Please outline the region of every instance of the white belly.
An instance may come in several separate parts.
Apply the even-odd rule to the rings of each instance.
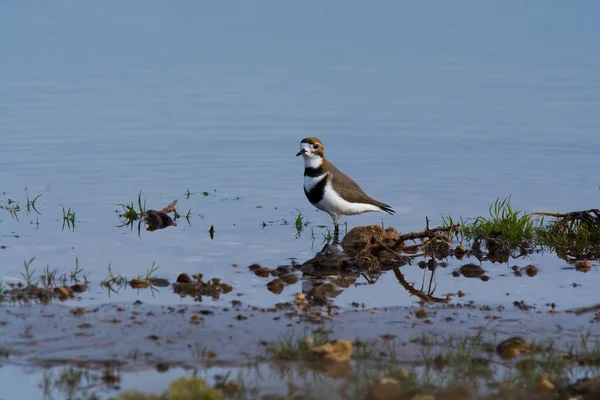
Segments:
[[[322,210],[333,216],[348,215],[353,215],[368,212],[381,212],[382,210],[378,207],[370,204],[360,203],[352,203],[345,200],[333,190],[330,183],[328,183],[325,188],[324,195],[320,202],[315,205],[317,208]]]

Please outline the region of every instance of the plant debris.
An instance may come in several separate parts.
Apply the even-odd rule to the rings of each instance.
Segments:
[[[201,302],[204,295],[216,299],[220,298],[220,294],[225,294],[231,292],[233,288],[229,284],[221,283],[219,278],[213,278],[208,281],[203,281],[203,274],[195,274],[190,277],[186,274],[180,274],[173,286],[174,292],[183,297],[190,296],[196,301]]]

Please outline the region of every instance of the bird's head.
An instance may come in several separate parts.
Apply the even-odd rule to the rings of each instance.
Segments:
[[[322,160],[324,157],[324,150],[322,142],[318,138],[314,137],[309,137],[301,140],[300,147],[300,151],[295,155],[298,156],[302,155],[305,161],[313,161]]]

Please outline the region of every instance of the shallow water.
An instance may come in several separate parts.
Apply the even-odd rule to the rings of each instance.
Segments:
[[[38,275],[47,264],[61,273],[73,270],[76,256],[93,286],[82,298],[83,305],[135,299],[159,304],[184,303],[167,288],[155,293],[130,289],[110,296],[96,284],[107,276],[107,267],[128,277],[144,274],[155,261],[158,276],[174,280],[181,271],[220,278],[234,286],[234,293],[221,297],[220,303],[229,302],[238,292],[246,303],[264,306],[292,298],[302,287],[302,281],[277,296],[265,290],[266,279],[256,277],[244,268],[255,261],[269,267],[310,258],[321,246],[322,224],[331,225],[330,217],[310,207],[302,191],[302,161],[294,155],[303,136],[321,137],[329,159],[373,196],[396,209],[397,215],[369,214],[343,219],[352,226],[384,223],[405,232],[422,230],[427,215],[435,226],[442,215],[483,216],[496,198],[512,195],[513,207],[530,211],[571,211],[596,207],[599,201],[600,55],[597,50],[599,5],[590,2],[565,5],[554,1],[541,9],[512,2],[497,4],[439,3],[433,8],[424,3],[375,5],[363,3],[239,4],[187,2],[172,6],[142,2],[84,4],[65,2],[32,6],[20,2],[4,5],[0,18],[0,127],[0,204],[6,205],[9,198],[20,202],[19,222],[0,209],[0,279],[6,282],[22,281],[23,261],[31,259]],[[456,260],[436,275],[437,294],[467,292],[462,301],[507,305],[518,299],[541,306],[554,301],[563,309],[597,301],[597,288],[588,282],[599,272],[597,263],[584,275],[551,254],[513,262],[521,267],[532,262],[541,269],[536,278],[513,277],[508,265],[486,265],[490,282],[451,277],[450,272],[462,264]],[[190,224],[180,219],[177,227],[142,234],[119,227],[118,204],[135,201],[141,189],[149,208],[160,209],[176,198],[181,215],[191,210]],[[342,308],[356,302],[375,307],[414,303],[389,272],[371,286],[361,277],[334,300]],[[75,230],[62,229],[62,205],[77,212]],[[309,225],[299,239],[293,223],[298,209],[308,217]],[[41,195],[36,205],[41,215],[24,212],[25,196]],[[406,270],[407,279],[419,283],[423,272],[415,267]],[[207,232],[212,224],[217,232],[212,241]]]
[[[281,298],[262,289],[266,282],[230,265],[258,262],[271,267],[289,262],[290,256],[302,262],[320,248],[322,228],[316,228],[314,247],[309,228],[331,223],[328,216],[310,207],[302,192],[302,160],[293,156],[302,137],[318,135],[325,143],[328,157],[373,196],[394,206],[397,215],[370,214],[344,219],[351,226],[383,223],[405,232],[423,229],[425,215],[440,223],[440,215],[467,216],[485,215],[494,198],[512,195],[513,206],[530,211],[570,211],[595,207],[600,199],[597,155],[600,150],[600,56],[595,49],[598,28],[592,16],[598,5],[553,5],[541,10],[525,9],[515,3],[495,9],[490,5],[438,5],[434,11],[423,5],[293,5],[266,5],[182,4],[175,8],[131,2],[126,4],[43,6],[32,8],[20,3],[4,7],[1,80],[0,123],[3,128],[0,162],[3,202],[39,195],[38,208],[43,215],[21,215],[18,223],[6,212],[0,217],[2,278],[6,281],[21,279],[22,261],[36,256],[33,266],[39,271],[47,264],[63,272],[73,268],[75,256],[93,283],[105,279],[109,262],[114,271],[129,277],[144,273],[156,261],[159,276],[174,279],[179,272],[202,272],[206,277],[220,276],[243,294],[247,302],[265,305]],[[438,276],[440,291],[466,290],[473,299],[505,304],[507,292],[519,292],[520,298],[533,302],[555,301],[556,292],[566,307],[589,302],[593,289],[579,288],[577,297],[561,286],[588,279],[551,255],[533,259],[542,271],[535,279],[500,278],[490,284],[451,279],[449,274]],[[118,204],[135,201],[141,189],[149,207],[159,209],[178,198],[180,214],[191,210],[190,226],[181,219],[177,227],[140,235],[119,227]],[[384,276],[376,287],[349,288],[336,302],[343,307],[356,300],[374,306],[407,304],[413,300],[400,293],[392,277]],[[76,211],[76,231],[62,230],[62,205]],[[309,218],[310,226],[298,240],[293,223],[298,208]],[[177,298],[140,294],[146,301],[177,302]],[[107,296],[99,291],[85,301],[106,302]],[[504,266],[492,266],[491,278],[508,271]],[[217,229],[214,241],[205,233],[212,224]],[[130,291],[118,299],[137,298],[138,293]]]

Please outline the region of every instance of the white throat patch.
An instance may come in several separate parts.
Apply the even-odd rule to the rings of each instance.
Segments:
[[[310,157],[305,155],[303,156],[304,160],[305,168],[314,168],[314,169],[318,168],[322,165],[323,161],[322,157]]]

